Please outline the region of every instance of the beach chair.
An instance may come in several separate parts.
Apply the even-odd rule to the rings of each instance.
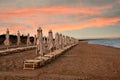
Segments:
[[[39,67],[39,65],[44,61],[41,59],[38,60],[34,59],[32,60],[26,60],[24,61],[24,65],[23,69],[30,69],[34,70],[35,68]]]

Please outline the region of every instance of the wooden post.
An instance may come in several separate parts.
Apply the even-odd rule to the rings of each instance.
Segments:
[[[20,36],[20,32],[18,30],[17,37],[17,46],[20,46],[21,40]]]

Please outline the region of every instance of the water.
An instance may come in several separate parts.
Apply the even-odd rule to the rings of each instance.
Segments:
[[[91,44],[98,44],[108,46],[117,47],[115,48],[120,48],[120,38],[116,39],[106,39],[94,40],[88,40],[88,43]]]

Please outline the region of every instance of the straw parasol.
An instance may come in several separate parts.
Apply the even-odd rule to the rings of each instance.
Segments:
[[[20,36],[20,32],[18,30],[17,37],[17,46],[20,46],[21,40]]]
[[[52,51],[54,47],[53,36],[52,30],[51,29],[48,33],[48,50]]]
[[[61,49],[63,45],[63,43],[62,34],[60,34],[59,37],[59,45]]]
[[[9,29],[7,28],[6,34],[6,38],[4,42],[4,44],[6,47],[8,49],[10,45],[9,34]]]
[[[55,35],[55,48],[58,49],[59,49],[59,35],[58,31]]]
[[[44,50],[43,40],[43,36],[41,27],[40,26],[37,30],[37,55],[38,53],[41,57],[42,56],[44,55],[44,51],[43,48]]]

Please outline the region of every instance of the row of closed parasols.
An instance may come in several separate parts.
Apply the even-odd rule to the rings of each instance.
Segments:
[[[55,35],[55,39],[53,39],[53,34],[51,29],[48,33],[48,35],[47,40],[43,39],[42,29],[40,28],[38,28],[37,31],[37,35],[36,44],[37,42],[36,52],[38,56],[32,59],[28,59],[24,61],[23,68],[24,69],[30,69],[35,70],[33,69],[40,68],[42,66],[43,66],[48,63],[51,62],[61,55],[65,52],[70,49],[74,46],[78,44],[78,40],[72,37],[66,36],[63,35],[58,33],[58,31]],[[50,52],[46,54],[47,49],[49,51]]]
[[[61,49],[65,47],[66,46],[73,44],[78,43],[78,39],[72,38],[74,37],[65,36],[61,34],[58,33],[58,31],[55,35],[55,39],[54,40],[52,30],[49,30],[48,35],[49,36],[45,38],[45,36],[43,39],[43,35],[41,27],[40,26],[37,30],[37,37],[35,34],[34,38],[34,42],[33,42],[36,47],[37,47],[36,50],[36,54],[42,56],[43,56],[46,50],[49,50],[51,52],[54,50],[60,49],[61,47]],[[10,45],[10,41],[9,38],[10,40],[9,35],[9,29],[7,29],[6,34],[6,38],[4,42],[4,44],[6,47],[8,49]],[[17,45],[19,46],[21,44],[20,33],[18,30],[17,37]],[[30,36],[28,33],[27,38],[27,46],[29,46],[31,42],[30,41]]]

